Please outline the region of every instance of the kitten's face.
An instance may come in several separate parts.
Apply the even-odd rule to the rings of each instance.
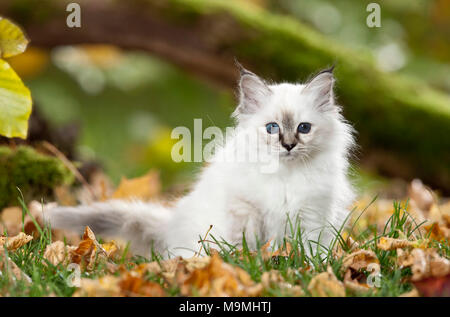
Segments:
[[[331,72],[322,72],[307,84],[284,84],[268,85],[252,73],[244,73],[240,81],[241,93],[241,101],[235,113],[239,121],[239,126],[248,129],[256,129],[258,136],[258,147],[266,147],[271,155],[277,155],[281,162],[298,160],[304,162],[318,153],[327,149],[336,131],[339,120],[338,108],[334,104],[332,90],[334,81]]]

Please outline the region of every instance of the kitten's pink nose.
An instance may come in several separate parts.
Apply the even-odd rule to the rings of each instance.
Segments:
[[[298,143],[288,144],[282,143],[282,146],[288,150],[286,151],[291,151],[296,145]]]

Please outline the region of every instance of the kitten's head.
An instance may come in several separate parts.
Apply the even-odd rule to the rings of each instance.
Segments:
[[[337,150],[345,154],[352,143],[351,127],[344,122],[339,106],[335,104],[333,89],[335,81],[332,68],[320,72],[305,84],[292,84],[288,83],[274,84],[269,84],[248,70],[241,68],[241,77],[239,82],[240,94],[240,102],[233,115],[238,120],[238,128],[257,131],[259,145],[268,145],[270,152],[279,157],[280,161],[304,161],[312,158],[318,153],[330,150]]]

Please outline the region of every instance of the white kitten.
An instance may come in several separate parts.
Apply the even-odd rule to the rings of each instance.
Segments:
[[[191,256],[200,249],[199,241],[212,225],[211,234],[232,244],[241,245],[243,231],[250,248],[255,248],[257,239],[264,243],[270,239],[280,244],[285,236],[291,234],[287,219],[294,221],[299,218],[305,239],[317,241],[328,247],[334,235],[331,227],[340,228],[348,213],[348,208],[355,197],[347,177],[349,151],[353,144],[352,129],[343,118],[333,96],[334,79],[332,69],[321,72],[306,84],[290,84],[286,83],[270,85],[251,72],[241,68],[240,91],[240,102],[233,115],[237,120],[237,130],[215,154],[215,160],[201,172],[200,176],[192,191],[170,209],[154,203],[129,202],[114,200],[75,207],[56,207],[45,212],[45,218],[53,227],[81,230],[87,225],[97,234],[109,236],[121,236],[128,240],[136,253],[148,255],[152,248],[165,256],[174,255]],[[228,154],[239,153],[248,154],[254,151],[258,153],[258,160],[223,160]],[[246,142],[249,135],[257,136],[252,141]]]

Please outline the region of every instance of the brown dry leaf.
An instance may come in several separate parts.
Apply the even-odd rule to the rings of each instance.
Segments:
[[[164,291],[160,285],[154,282],[145,280],[142,276],[136,276],[132,272],[128,272],[123,276],[119,282],[119,286],[121,290],[121,293],[125,296],[134,296],[157,297],[162,297],[166,295]]]
[[[46,259],[55,266],[61,263],[63,263],[68,264],[71,258],[70,253],[76,249],[76,247],[65,245],[64,242],[60,241],[56,241],[51,244],[47,245],[46,249],[44,253],[44,258]]]
[[[373,289],[367,284],[365,283],[359,283],[358,281],[352,280],[344,280],[344,283],[345,287],[351,291],[358,293],[365,293],[371,290]]]
[[[117,277],[108,275],[95,280],[86,279],[82,279],[80,287],[73,296],[135,296],[158,297],[166,296],[165,292],[159,284],[145,279],[145,275],[151,268],[150,266],[142,264],[129,271],[128,272],[124,266],[119,267],[120,276]]]
[[[81,241],[76,249],[70,251],[70,261],[73,263],[85,265],[87,270],[90,270],[94,267],[95,263],[96,256],[99,255],[99,259],[107,259],[107,252],[103,248],[97,241],[95,235],[89,227],[86,227]]]
[[[206,256],[204,257],[193,257],[186,259],[184,259],[182,260],[185,265],[188,272],[191,272],[197,269],[202,269],[207,266],[210,262],[211,258]]]
[[[145,280],[142,276],[138,276],[130,272],[126,272],[125,274],[119,277],[107,275],[94,280],[85,278],[81,279],[80,286],[74,294],[73,297],[108,297],[131,296],[160,297],[167,295],[159,284]]]
[[[143,176],[131,179],[122,178],[122,179],[117,190],[113,193],[112,198],[123,199],[130,199],[135,198],[143,200],[148,200],[155,197],[160,193],[161,187],[159,176],[158,172],[153,170]]]
[[[94,280],[86,278],[82,278],[80,282],[80,286],[73,295],[75,297],[116,297],[121,296],[121,290],[119,284],[120,278],[115,276],[107,275]]]
[[[272,239],[270,239],[260,248],[261,254],[263,259],[266,260],[270,259],[272,257],[272,253],[269,249],[272,241]]]
[[[353,292],[360,293],[366,293],[371,290],[373,289],[367,283],[367,278],[365,274],[359,271],[355,270],[351,268],[348,268],[344,276],[344,284],[346,288],[347,289]],[[379,272],[380,269],[379,264],[375,263],[370,264],[373,266],[374,265],[378,267],[371,267],[372,271],[374,269]]]
[[[201,269],[208,265],[210,261],[210,257],[193,257],[186,259],[182,259],[180,256],[175,258],[166,260],[158,262],[142,263],[132,270],[141,274],[143,274],[146,272],[161,275],[169,284],[173,285],[177,282],[177,278],[183,282],[187,275],[197,269]]]
[[[418,245],[417,244],[417,243],[403,239],[398,239],[386,237],[381,237],[377,245],[378,248],[385,251],[392,250],[399,248],[404,248],[414,246]]]
[[[131,270],[135,276],[144,276],[144,274],[149,273],[153,274],[160,275],[166,279],[170,284],[175,284],[175,276],[178,265],[183,260],[179,257],[171,259],[158,262],[154,261],[149,263],[142,263],[138,265]],[[123,274],[125,274],[128,272],[125,267],[121,266],[120,269]]]
[[[375,253],[373,251],[369,250],[363,250],[363,249],[354,252],[344,257],[343,262],[343,266],[342,266],[345,272],[348,268],[351,268],[355,270],[366,269],[369,264],[374,263],[379,263]]]
[[[17,249],[21,247],[29,242],[33,239],[33,237],[24,233],[25,232],[21,232],[17,235],[12,237],[0,237],[0,246],[5,246],[8,251],[12,251]]]
[[[261,283],[264,289],[275,287],[279,288],[284,292],[292,296],[299,297],[306,295],[300,285],[293,285],[287,282],[280,273],[279,271],[275,270],[271,270],[268,272],[264,272],[261,277]]]
[[[291,244],[288,242],[284,244],[283,244],[279,249],[272,253],[272,257],[275,256],[288,257],[291,253],[292,249],[293,249]]]
[[[0,247],[0,275],[5,274],[6,274],[7,271],[12,273],[13,274],[8,274],[8,277],[13,280],[21,280],[27,282],[25,283],[30,283],[32,282],[31,278],[20,269],[5,253],[5,251],[1,245]]]
[[[292,250],[293,250],[291,243],[287,242],[284,244],[278,249],[274,251],[271,251],[270,248],[272,241],[272,239],[271,239],[259,249],[264,260],[268,260],[273,258],[276,257],[286,257],[293,256]]]
[[[446,239],[450,239],[450,229],[444,226],[437,222],[433,222],[433,223],[426,225],[424,225],[425,234],[429,234],[430,239],[434,239],[434,240],[442,242],[446,240]]]
[[[440,277],[445,276],[450,273],[450,261],[445,258],[440,256],[435,249],[421,249],[417,248],[412,250],[411,252],[399,252],[398,257],[398,262],[401,267],[410,267],[413,274],[412,281],[419,281],[429,277]]]
[[[181,292],[183,296],[191,296],[197,294],[201,296],[259,296],[263,288],[261,284],[255,284],[251,279],[247,272],[238,267],[233,267],[228,264],[223,262],[219,256],[216,254],[210,258],[209,262],[205,267],[195,269],[191,273],[179,272],[184,274],[180,274],[176,277],[181,286]],[[178,270],[184,269],[179,264]]]
[[[360,248],[360,246],[359,242],[355,241],[347,232],[343,232],[342,237],[344,240],[347,247],[349,248],[348,251],[344,251],[343,247],[342,247],[341,243],[337,243],[334,249],[333,250],[333,256],[336,258],[340,258],[344,256],[348,253],[354,252]]]
[[[347,245],[350,249],[350,252],[352,252],[360,248],[360,246],[359,242],[356,241],[350,236],[349,235],[345,241]]]
[[[362,270],[366,270],[374,265],[379,268],[379,262],[374,252],[370,250],[357,250],[350,254],[344,257],[343,262],[342,268],[344,271],[344,284],[346,288],[354,292],[364,293],[372,289],[366,284],[366,275],[360,271]]]
[[[331,267],[328,267],[327,271],[319,274],[313,277],[308,286],[308,290],[312,296],[317,297],[345,297],[345,288],[343,283],[337,279],[332,270]]]
[[[140,274],[150,273],[153,274],[161,274],[163,271],[161,264],[156,261],[152,261],[154,262],[146,263],[142,263],[137,266],[138,267],[133,268],[133,271],[135,271],[139,273]]]

